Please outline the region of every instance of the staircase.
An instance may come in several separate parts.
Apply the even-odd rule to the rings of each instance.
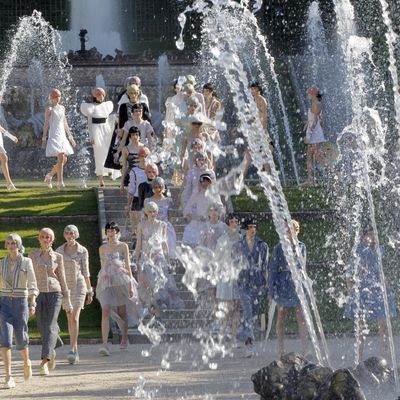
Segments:
[[[180,340],[183,338],[191,338],[196,328],[203,327],[210,322],[207,318],[207,311],[196,309],[196,303],[193,296],[182,282],[182,278],[185,271],[181,263],[177,261],[175,267],[175,279],[178,289],[180,298],[184,301],[184,305],[183,309],[176,309],[170,308],[162,312],[161,319],[166,331],[163,337],[163,341]],[[121,193],[119,188],[98,188],[99,226],[103,239],[105,239],[104,228],[106,222],[114,221],[119,225],[121,232],[121,239],[129,245],[131,256],[134,251],[129,219],[125,211],[125,207],[127,203],[126,193]],[[175,228],[177,239],[177,247],[181,244],[185,223],[183,219],[182,211],[178,209],[179,200],[182,189],[178,187],[168,187],[176,207],[172,211],[172,217],[171,222]],[[131,343],[147,343],[148,339],[135,328],[129,328],[129,338]],[[120,341],[118,327],[113,330],[113,340],[117,343]]]

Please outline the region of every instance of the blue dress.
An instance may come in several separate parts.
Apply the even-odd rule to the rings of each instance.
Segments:
[[[271,297],[277,304],[286,307],[300,307],[300,300],[296,292],[295,285],[287,262],[283,250],[282,245],[280,242],[273,250],[268,267],[268,279],[267,286]],[[299,242],[301,253],[305,261],[306,258],[306,248],[304,243]]]
[[[385,318],[385,314],[383,298],[383,290],[382,290],[378,264],[378,254],[374,248],[364,242],[359,245],[357,249],[357,254],[359,258],[358,275],[359,283],[357,292],[356,284],[352,287],[347,304],[346,304],[344,316],[350,319],[356,319],[357,315],[361,320],[375,320]],[[396,317],[396,308],[392,289],[387,286],[387,293],[390,317]],[[354,272],[354,260],[351,266],[351,272]],[[357,307],[358,299],[360,305]],[[383,247],[380,252],[383,254]]]

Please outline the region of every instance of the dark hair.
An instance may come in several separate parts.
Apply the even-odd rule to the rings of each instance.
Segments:
[[[237,219],[239,222],[239,220],[238,216],[234,213],[230,213],[226,215],[225,222],[228,226],[229,225],[229,221],[233,219]]]
[[[214,86],[210,83],[207,83],[203,85],[203,89],[210,90],[212,92],[216,91],[215,90]]]
[[[106,234],[108,229],[114,229],[118,234],[120,231],[120,229],[116,222],[115,224],[115,222],[112,222],[114,221],[107,223],[105,226],[105,234]]]
[[[250,225],[257,225],[257,223],[254,217],[246,217],[243,222],[242,224],[242,228],[245,230],[247,230]]]
[[[177,87],[178,83],[178,79],[175,79],[173,82],[173,89],[175,89]]]
[[[140,136],[140,132],[138,128],[139,127],[133,126],[129,129],[129,134],[136,133],[138,133]]]
[[[316,96],[316,98],[320,101],[321,101],[324,94],[323,93],[319,91]]]
[[[144,108],[142,104],[140,103],[136,103],[132,105],[132,113],[133,111],[134,110],[139,109],[143,110]]]
[[[250,85],[250,88],[257,88],[260,92],[261,95],[263,95],[263,90],[261,85],[258,81],[254,81],[256,82],[252,82]]]

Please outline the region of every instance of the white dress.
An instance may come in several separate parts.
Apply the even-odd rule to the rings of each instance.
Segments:
[[[176,284],[174,278],[168,271],[169,267],[167,260],[164,255],[163,245],[166,241],[166,225],[164,221],[156,220],[151,224],[145,221],[141,221],[142,245],[139,261],[139,273],[138,277],[139,285],[139,296],[143,304],[147,307],[165,305],[170,307],[181,308],[183,304],[182,300],[178,296]]]
[[[169,197],[165,197],[162,199],[154,199],[154,197],[144,199],[144,205],[151,201],[155,202],[157,205],[159,210],[158,213],[158,219],[166,223],[167,229],[167,240],[169,256],[171,258],[176,258],[176,233],[173,225],[169,222],[168,217],[168,212],[172,207],[173,200]]]
[[[122,175],[119,170],[105,168],[104,165],[108,152],[114,128],[114,119],[109,117],[113,110],[113,105],[112,101],[107,101],[102,103],[82,103],[80,109],[82,114],[88,118],[88,128],[90,140],[94,140],[93,151],[94,149],[95,169],[95,174],[98,176],[104,176],[111,173],[113,180]],[[101,119],[106,121],[99,123],[94,123],[92,119]]]
[[[3,131],[5,132],[0,131],[0,154],[7,154],[7,153],[4,147],[3,136],[6,137],[7,137],[13,141],[16,142],[17,138],[13,135],[8,132],[9,131]]]
[[[50,114],[49,125],[49,130],[47,143],[46,148],[46,157],[57,157],[59,153],[64,153],[66,155],[70,155],[74,153],[72,146],[68,140],[64,125],[65,119],[65,108],[61,105],[57,105],[54,107],[49,107]]]
[[[310,108],[308,111],[308,123],[306,133],[307,144],[314,144],[326,142],[323,131],[320,121],[320,116],[318,116],[317,121],[317,123],[314,129],[312,131],[311,127],[314,121],[315,116],[314,112],[313,114]]]
[[[224,208],[220,196],[213,188],[203,189],[201,188],[192,194],[183,211],[184,216],[191,217],[191,220],[184,230],[182,241],[183,244],[193,247],[195,247],[199,245],[201,238],[201,232],[204,228],[208,219],[208,207],[214,203],[218,204],[224,212]]]
[[[0,154],[5,154],[7,153],[4,147],[3,136],[3,134],[0,130]]]

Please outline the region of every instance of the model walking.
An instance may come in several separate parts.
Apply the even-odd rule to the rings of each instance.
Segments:
[[[97,87],[92,91],[93,99],[93,103],[82,103],[80,109],[82,114],[88,118],[88,128],[90,140],[93,147],[95,163],[95,173],[99,180],[99,186],[104,188],[104,176],[110,174],[113,180],[121,175],[120,170],[110,169],[104,167],[112,137],[114,126],[114,120],[110,119],[109,117],[113,110],[113,105],[112,101],[105,101],[106,93],[103,88]]]
[[[31,258],[37,281],[37,285],[40,293],[37,298],[37,305],[36,312],[38,327],[41,336],[42,344],[40,375],[49,375],[49,369],[55,369],[55,359],[56,355],[55,348],[63,343],[59,337],[59,327],[57,321],[62,306],[67,313],[72,313],[73,309],[70,299],[70,293],[66,283],[64,267],[63,256],[52,249],[55,238],[54,230],[48,228],[42,228],[39,233],[40,249],[34,251],[29,254],[29,258]]]
[[[11,234],[6,237],[5,245],[7,252],[7,256],[0,261],[0,342],[5,374],[5,382],[3,388],[8,389],[15,387],[15,381],[12,376],[11,367],[11,353],[13,334],[14,334],[16,345],[16,349],[20,351],[24,362],[23,369],[24,380],[29,380],[32,376],[32,370],[29,355],[28,316],[35,314],[36,304],[36,297],[38,293],[37,285],[31,259],[23,256],[24,249],[20,235],[15,234]]]
[[[0,127],[0,159],[1,167],[6,183],[7,190],[16,190],[16,188],[13,183],[9,174],[8,159],[7,153],[4,147],[3,138],[3,136],[7,137],[13,141],[14,143],[18,143],[18,138],[15,136],[11,134],[5,129],[1,126]]]
[[[129,259],[129,250],[127,244],[119,240],[119,236],[120,229],[115,222],[106,223],[105,232],[107,239],[107,243],[103,244],[99,249],[101,268],[98,275],[98,279],[96,291],[96,296],[101,305],[102,311],[101,329],[102,331],[102,345],[99,350],[99,354],[103,356],[109,356],[110,352],[108,345],[108,337],[110,329],[110,317],[116,320],[121,330],[122,338],[120,345],[120,350],[126,350],[128,346],[128,313],[137,305],[137,285],[132,275]]]
[[[45,119],[42,140],[42,147],[46,149],[46,157],[57,157],[57,161],[49,173],[46,174],[44,181],[49,188],[52,188],[52,177],[57,174],[57,188],[61,189],[65,187],[64,180],[64,167],[67,162],[67,156],[74,154],[73,149],[76,145],[67,122],[65,114],[65,108],[60,104],[61,96],[61,92],[57,89],[52,89],[49,94],[50,106],[45,109]]]
[[[55,250],[62,255],[64,260],[64,265],[66,280],[70,292],[71,302],[73,307],[73,311],[67,314],[69,337],[70,335],[70,351],[67,356],[68,363],[74,364],[79,361],[78,345],[79,325],[80,312],[84,307],[86,299],[86,304],[91,304],[93,299],[94,290],[91,286],[90,277],[88,255],[88,250],[76,241],[79,237],[79,229],[74,225],[69,225],[64,228],[64,237],[67,242]]]

